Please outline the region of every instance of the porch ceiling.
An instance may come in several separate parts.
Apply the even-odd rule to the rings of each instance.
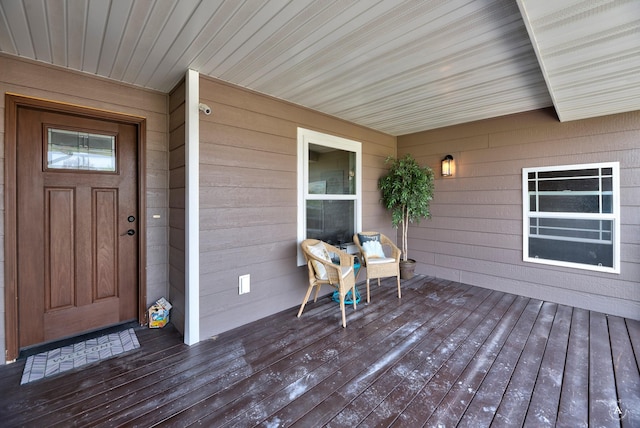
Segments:
[[[168,93],[190,67],[204,74],[394,135],[399,135],[554,105],[560,120],[566,121],[640,109],[640,3],[636,0],[446,0],[442,1],[242,0],[229,1],[171,0],[159,1],[139,0],[95,1],[85,0],[0,0],[0,51]]]

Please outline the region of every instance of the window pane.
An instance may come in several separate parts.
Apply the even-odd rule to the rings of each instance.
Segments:
[[[116,170],[115,136],[94,134],[73,131],[54,129],[48,129],[47,160],[47,167],[50,169],[61,169],[82,170],[103,171],[112,172]]]
[[[599,199],[598,195],[575,195],[558,193],[557,195],[541,195],[539,198],[539,203],[538,212],[557,212],[580,213],[599,213]]]
[[[321,146],[313,144],[309,144],[309,160],[308,171],[309,181],[308,186],[310,194],[330,194],[341,195],[348,194],[352,195],[356,194],[355,183],[355,176],[356,154],[353,152]]]
[[[602,213],[611,214],[613,213],[613,195],[611,194],[603,194],[602,199]]]
[[[569,262],[591,265],[609,267],[613,267],[613,244],[609,243],[584,242],[548,240],[529,237],[529,257],[536,258]]]
[[[540,219],[530,218],[530,231],[531,235],[538,235],[538,237],[547,237],[551,239],[578,240],[609,241],[611,236],[612,224],[611,220],[564,219],[548,218],[538,218]]]
[[[540,181],[538,185],[538,191],[554,191],[558,192],[573,191],[599,191],[599,178],[585,178],[583,179],[561,180]]]
[[[351,242],[355,231],[354,219],[355,201],[308,200],[307,201],[307,238],[319,239],[332,244],[339,244]]]
[[[599,176],[599,168],[590,168],[588,169],[562,170],[548,171],[540,171],[537,176],[541,179],[550,178],[577,177],[588,176]]]

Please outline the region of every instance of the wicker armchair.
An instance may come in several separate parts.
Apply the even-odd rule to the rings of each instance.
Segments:
[[[377,279],[380,286],[380,278],[391,277],[395,276],[397,279],[398,298],[401,298],[400,275],[399,265],[401,252],[399,248],[386,236],[377,232],[361,232],[354,234],[353,241],[357,246],[362,256],[362,263],[366,270],[367,302],[370,302],[370,279]],[[361,243],[359,236],[368,237],[374,237],[378,236],[382,249],[386,249],[386,253],[382,254],[375,254],[370,251],[368,253],[363,246],[364,242]]]
[[[301,248],[308,266],[309,286],[297,316],[300,317],[309,298],[314,287],[316,288],[314,302],[316,301],[321,287],[324,283],[338,289],[340,307],[342,316],[342,325],[346,328],[345,301],[345,295],[351,290],[352,296],[356,296],[354,265],[354,256],[347,253],[331,245],[319,240],[311,239],[306,239],[301,244]],[[340,261],[339,265],[332,262],[331,258],[331,254],[339,255]],[[353,302],[353,307],[356,308],[356,300],[354,297]]]

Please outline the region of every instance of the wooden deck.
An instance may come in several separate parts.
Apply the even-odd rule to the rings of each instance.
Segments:
[[[0,425],[4,427],[23,426],[178,426],[300,426],[485,427],[489,426],[640,427],[640,322],[432,278],[419,277],[403,282],[403,300],[398,301],[392,281],[384,281],[382,287],[372,287],[372,304],[347,309],[347,329],[341,328],[338,304],[325,297],[308,305],[301,319],[297,319],[297,307],[188,347],[171,326],[161,330],[137,329],[141,348],[130,353],[25,386],[19,386],[24,360],[0,368]]]

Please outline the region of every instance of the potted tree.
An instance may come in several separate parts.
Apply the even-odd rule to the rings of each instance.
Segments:
[[[432,169],[428,167],[421,167],[411,155],[408,154],[401,158],[388,157],[384,163],[390,166],[387,174],[379,179],[378,186],[382,193],[381,202],[392,213],[392,223],[395,229],[402,225],[402,254],[400,263],[401,277],[405,279],[411,278],[415,269],[415,260],[408,259],[408,245],[407,240],[409,223],[419,223],[422,218],[427,218],[431,216],[429,206],[433,197],[434,187],[434,175]]]

